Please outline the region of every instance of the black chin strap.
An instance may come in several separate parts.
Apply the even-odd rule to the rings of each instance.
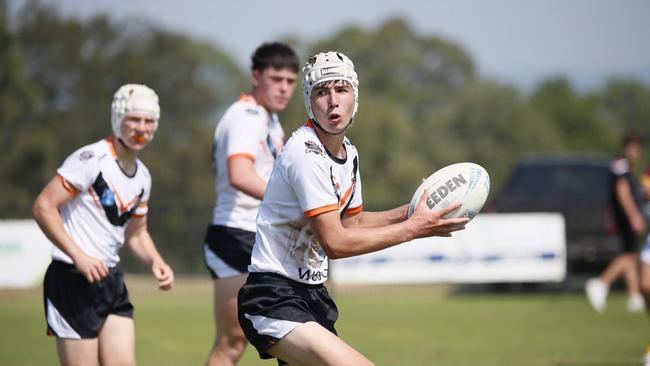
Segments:
[[[118,141],[122,146],[128,150],[133,150],[127,146],[123,141],[121,137],[118,137]]]
[[[311,120],[314,125],[318,128],[324,133],[326,134],[335,136],[338,135],[345,133],[351,126],[353,122],[353,117],[350,121],[346,127],[341,132],[337,133],[332,133],[328,131],[327,131],[319,124],[315,118],[312,118]]]

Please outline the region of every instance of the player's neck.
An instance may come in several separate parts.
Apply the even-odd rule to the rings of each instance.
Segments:
[[[136,163],[138,152],[127,148],[121,140],[117,139],[116,143],[114,145],[116,151],[117,157],[116,159],[120,167],[126,174],[131,175],[135,173],[136,169]]]
[[[260,89],[254,88],[253,89],[250,94],[254,100],[257,105],[263,107],[270,116],[273,112],[262,102],[263,100],[262,95],[257,91]]]
[[[327,134],[321,131],[317,128],[314,128],[320,140],[326,148],[331,154],[337,158],[341,159],[345,159],[347,155],[345,148],[343,146],[343,142],[346,135],[343,133],[335,135]]]

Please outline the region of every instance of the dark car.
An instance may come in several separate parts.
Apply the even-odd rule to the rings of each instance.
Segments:
[[[568,271],[572,273],[583,272],[593,272],[602,270],[619,251],[619,243],[609,204],[610,186],[609,159],[605,157],[538,157],[522,160],[517,166],[499,194],[489,206],[489,212],[558,212],[564,214],[566,231]]]

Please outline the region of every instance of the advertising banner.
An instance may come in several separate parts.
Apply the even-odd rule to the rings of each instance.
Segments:
[[[377,252],[360,256],[330,261],[330,279],[335,284],[386,284],[409,283],[484,283],[507,282],[558,282],[563,280],[566,274],[566,244],[564,219],[561,214],[547,213],[523,213],[519,214],[480,214],[469,223],[464,231],[457,232],[450,238],[435,237],[419,239]]]
[[[34,220],[0,220],[0,288],[12,288],[36,286],[40,284],[43,278],[45,271],[51,260],[51,244],[41,231]]]

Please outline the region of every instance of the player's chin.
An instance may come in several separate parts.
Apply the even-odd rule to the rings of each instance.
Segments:
[[[271,111],[274,113],[278,113],[284,110],[288,104],[288,101],[284,102],[285,101],[276,101],[271,107]]]
[[[144,139],[146,140],[136,140],[138,141],[131,140],[129,144],[130,145],[129,147],[131,150],[140,151],[144,149],[148,144],[150,140]]]
[[[328,122],[324,128],[326,131],[332,134],[339,134],[345,130],[345,126],[341,126],[343,125],[339,123],[330,123],[328,120]]]

